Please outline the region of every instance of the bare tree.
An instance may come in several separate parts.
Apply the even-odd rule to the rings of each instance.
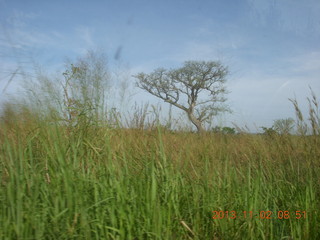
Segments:
[[[189,119],[196,127],[200,133],[205,131],[203,124],[211,121],[212,117],[223,111],[227,111],[226,107],[220,104],[226,101],[224,94],[227,92],[225,86],[226,78],[225,78],[229,70],[218,61],[186,61],[182,67],[177,69],[169,70],[161,68],[154,70],[151,74],[140,73],[133,77],[137,78],[137,86],[142,89],[172,105],[186,112]]]

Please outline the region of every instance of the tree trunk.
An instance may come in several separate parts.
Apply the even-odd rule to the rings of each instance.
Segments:
[[[198,133],[200,133],[201,134],[205,132],[205,130],[202,125],[202,122],[197,119],[193,114],[193,113],[188,112],[188,117],[191,122],[196,126]]]

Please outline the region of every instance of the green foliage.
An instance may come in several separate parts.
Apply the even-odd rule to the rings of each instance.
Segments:
[[[318,104],[314,95],[309,101],[310,105],[309,119],[314,136],[296,135],[280,136],[291,122],[276,121],[272,128],[261,127],[267,137],[246,134],[236,135],[234,128],[217,127],[212,130],[221,134],[208,133],[200,135],[189,132],[170,131],[170,125],[152,124],[150,130],[146,131],[148,106],[139,108],[133,116],[135,129],[110,128],[99,123],[103,110],[104,98],[101,94],[103,75],[99,64],[87,65],[80,61],[77,65],[71,63],[65,71],[61,89],[56,89],[51,81],[43,81],[40,89],[45,90],[43,95],[36,99],[43,107],[39,108],[22,105],[7,104],[3,109],[0,121],[0,239],[211,239],[320,239],[319,225],[320,191],[320,153],[318,132],[319,118]],[[300,126],[306,126],[297,102],[293,100]],[[109,117],[115,124],[121,116],[114,108]],[[154,107],[155,120],[159,120],[159,114]],[[57,120],[56,114],[63,120],[66,125]],[[55,103],[48,105],[50,99]],[[42,110],[49,106],[48,111]]]
[[[155,131],[111,129],[100,126],[86,125],[86,130],[80,130],[73,134],[69,134],[67,126],[52,124],[35,117],[31,113],[15,114],[8,107],[0,122],[0,239],[200,239],[320,239],[319,227],[320,221],[318,216],[320,204],[319,166],[320,152],[317,139],[303,136],[289,136],[285,139],[275,136],[272,141],[257,135],[231,135],[207,134],[201,135],[190,133],[162,131],[160,127]],[[278,211],[290,211],[290,219],[278,219]],[[213,211],[223,211],[225,217],[213,219],[215,215]],[[297,220],[296,211],[306,212],[307,216]],[[272,219],[266,219],[267,210],[272,213]],[[230,218],[233,210],[238,214],[234,219]],[[230,214],[226,218],[226,210]],[[9,116],[12,121],[6,121]]]
[[[236,134],[236,132],[235,128],[227,127],[223,127],[217,126],[215,127],[211,130],[215,133],[228,134]]]
[[[274,120],[274,123],[272,127],[261,127],[263,131],[263,135],[269,136],[284,135],[288,135],[293,131],[294,127],[294,121],[292,118],[288,118],[286,119],[280,119]]]
[[[261,127],[263,131],[263,133],[261,134],[271,137],[279,134],[278,133],[274,128],[273,125],[272,127]]]

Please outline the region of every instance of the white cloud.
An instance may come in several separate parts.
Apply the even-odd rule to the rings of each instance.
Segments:
[[[33,49],[42,47],[46,47],[55,45],[63,40],[63,36],[56,31],[42,31],[41,29],[37,29],[32,22],[37,20],[37,14],[33,13],[27,13],[20,11],[14,10],[12,15],[6,19],[6,24],[3,24],[1,31],[2,37],[0,40],[0,45],[9,47],[13,48],[26,49],[30,48]]]
[[[17,28],[21,28],[27,26],[29,21],[32,20],[36,19],[38,16],[36,13],[32,12],[25,12],[15,9],[14,9],[12,14],[8,17],[6,19],[5,23],[9,26],[11,26]]]
[[[298,73],[304,72],[317,71],[319,75],[320,71],[320,51],[313,51],[288,59],[288,63],[293,65],[293,71],[296,72],[300,72]]]
[[[231,119],[239,119],[243,122],[247,123],[250,127],[254,126],[253,121],[263,126],[267,126],[271,124],[273,120],[281,118],[295,117],[293,106],[288,99],[296,97],[301,107],[302,111],[306,116],[308,113],[308,105],[306,98],[310,96],[310,91],[309,87],[310,85],[315,93],[320,92],[320,83],[319,79],[320,67],[320,52],[314,51],[286,59],[279,65],[279,69],[283,64],[283,69],[272,74],[266,69],[256,68],[252,71],[248,72],[242,72],[242,76],[235,76],[233,80],[228,83],[231,93],[229,97],[234,113]]]
[[[261,26],[271,25],[275,28],[291,32],[295,34],[303,36],[306,34],[313,34],[319,37],[320,33],[319,17],[320,7],[320,1],[316,0],[303,0],[305,1],[293,0],[270,1],[260,0],[247,0],[248,5],[251,7],[251,15],[252,19],[257,26]]]

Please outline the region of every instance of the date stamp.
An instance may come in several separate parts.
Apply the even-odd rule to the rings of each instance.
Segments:
[[[219,210],[221,211],[212,211],[212,219],[251,219],[255,218],[260,219],[306,219],[307,217],[307,213],[308,212],[299,210],[297,211],[288,211],[286,210],[272,211],[225,211]]]

